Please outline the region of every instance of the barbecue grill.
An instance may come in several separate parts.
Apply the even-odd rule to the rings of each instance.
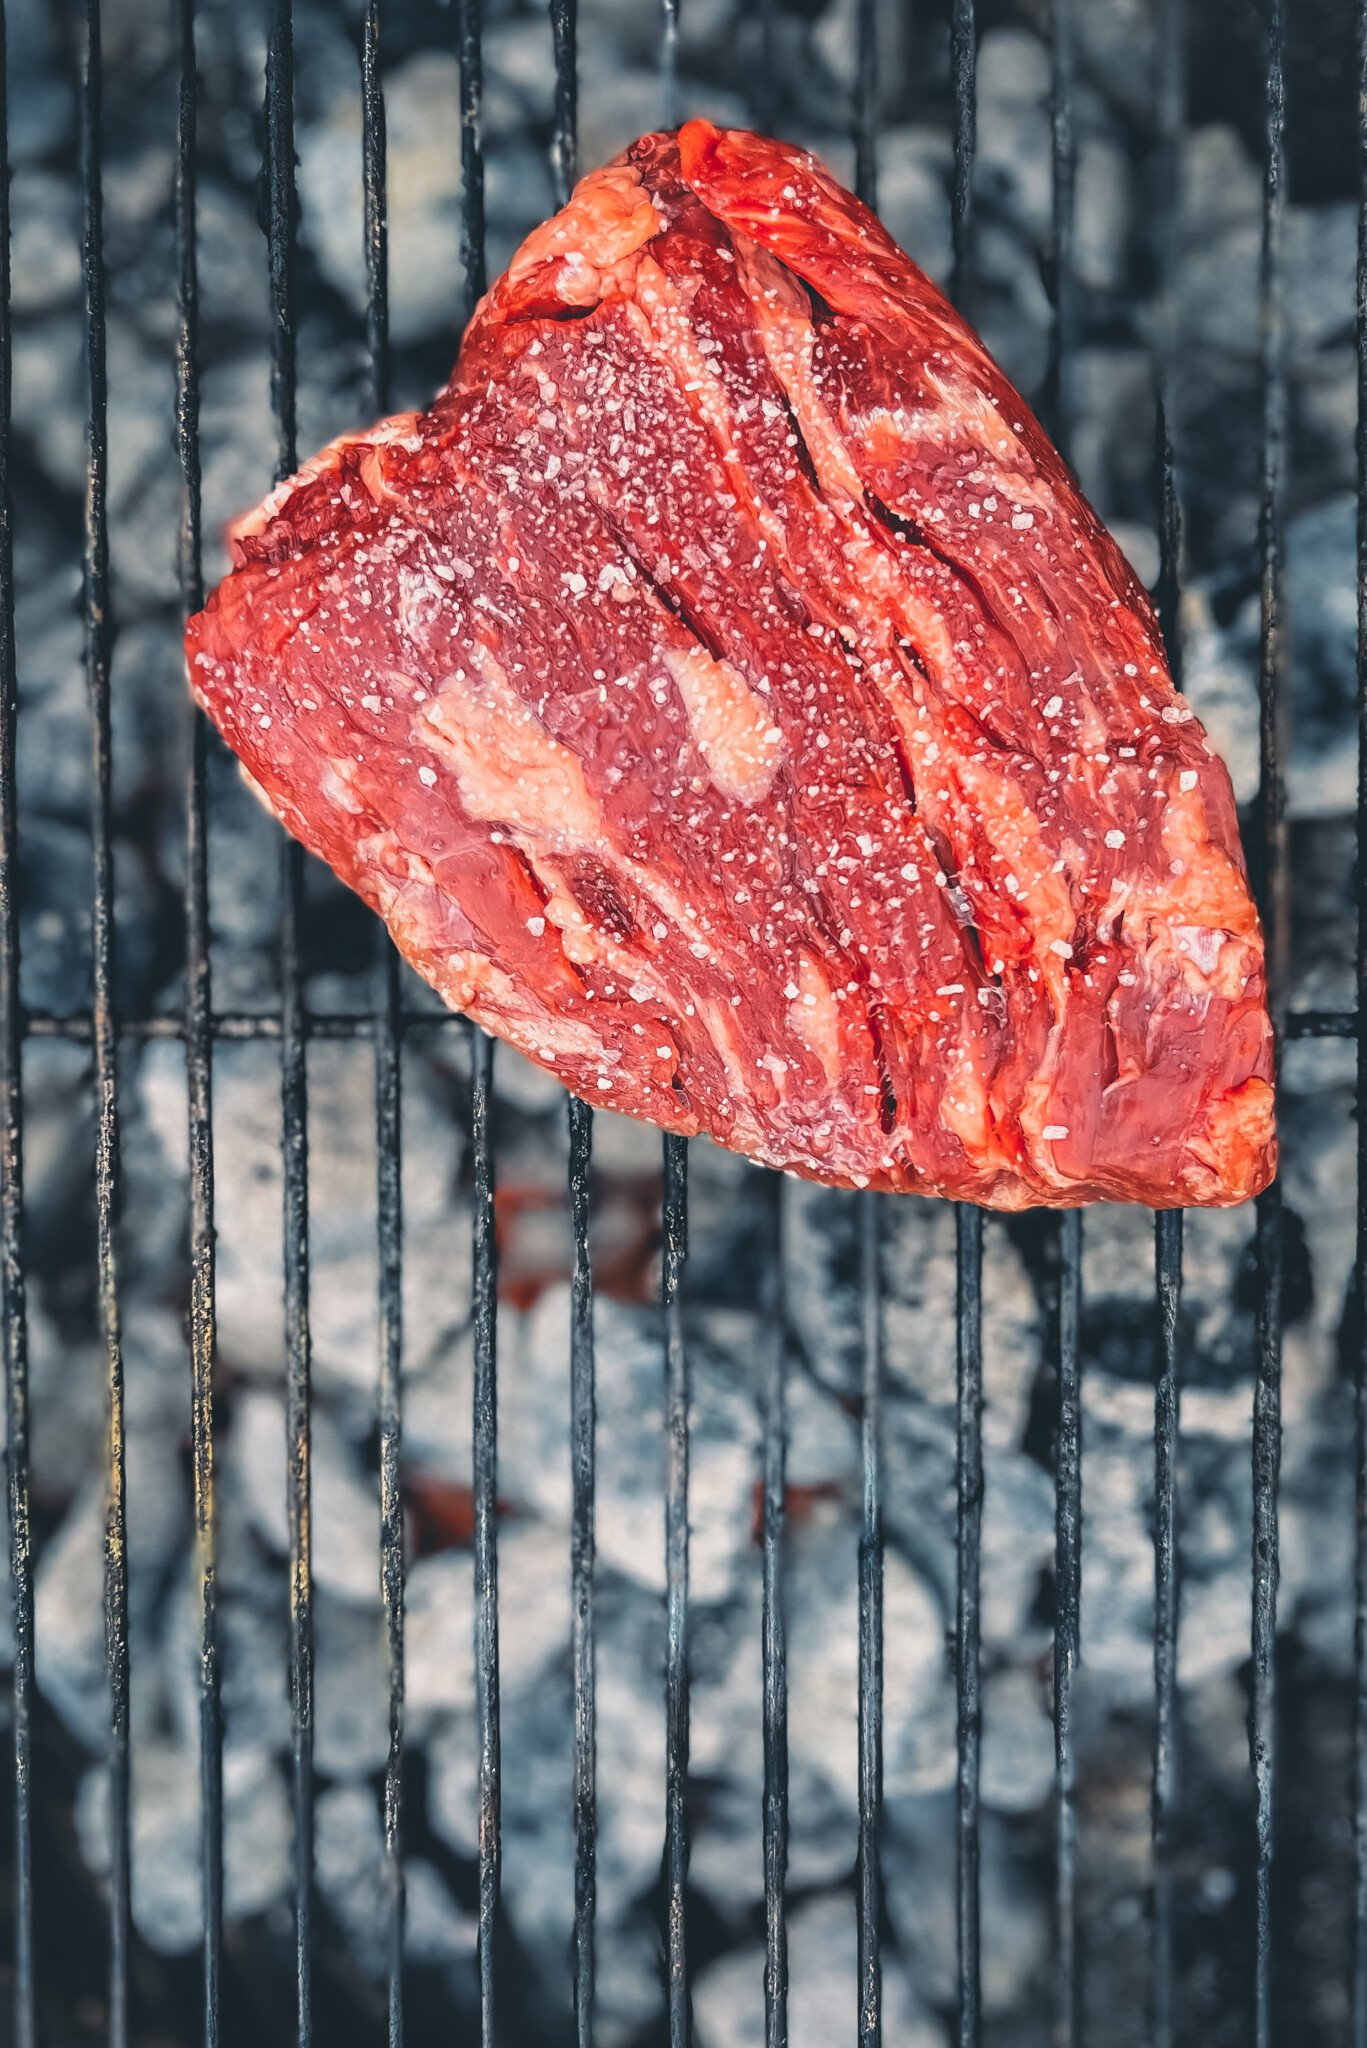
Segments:
[[[585,2048],[599,2033],[609,1963],[595,1982],[599,1771],[618,1760],[597,1736],[593,1112],[567,1099],[563,1176],[568,1318],[560,1446],[568,1474],[569,1695],[562,1805],[573,1816],[572,1949],[556,2032],[518,1995],[500,1838],[504,1768],[522,1767],[500,1740],[498,1076],[510,1056],[426,1003],[382,935],[311,923],[301,850],[283,848],[276,1003],[227,1005],[210,983],[213,753],[196,719],[183,794],[183,988],[132,1010],[121,997],[101,0],[66,25],[77,61],[81,287],[88,419],[80,604],[91,734],[90,998],[65,1007],[37,1003],[21,980],[25,523],[61,517],[26,488],[38,426],[12,414],[10,237],[25,230],[0,182],[0,1178],[11,1593],[13,1770],[7,1785],[7,1996],[16,2048],[159,2040],[379,2038],[379,2008],[340,2005],[332,1910],[318,1912],[309,1072],[320,1047],[372,1049],[379,1377],[372,1383],[388,1745],[379,1770],[382,1984],[388,2041],[459,2019],[486,2044],[571,2038]],[[1054,1726],[1048,1837],[1032,1854],[1044,1939],[1013,2007],[983,2000],[984,1962],[995,1940],[982,1858],[984,1374],[992,1381],[985,1310],[1007,1226],[970,1207],[954,1210],[954,1483],[941,1500],[954,1534],[947,1670],[953,1675],[952,1825],[924,1882],[953,1900],[953,1983],[920,1988],[958,2048],[984,2042],[1367,2041],[1367,1161],[1360,1127],[1356,1260],[1339,1338],[1357,1415],[1307,1541],[1356,1554],[1355,1639],[1339,1647],[1346,1682],[1297,1680],[1294,1710],[1278,1708],[1279,1479],[1286,1248],[1293,1239],[1279,1185],[1240,1218],[1246,1340],[1228,1384],[1252,1391],[1247,1572],[1247,1772],[1222,1910],[1196,1914],[1207,1786],[1179,1777],[1179,1395],[1205,1302],[1183,1303],[1184,1217],[1154,1218],[1149,1326],[1127,1368],[1152,1389],[1149,1759],[1141,1924],[1089,1910],[1087,1888],[1107,1891],[1101,1830],[1089,1849],[1088,1771],[1105,1772],[1075,1723],[1084,1599],[1086,1248],[1092,1222],[1077,1212],[1009,1240],[1038,1294],[1041,1366],[1031,1396],[1054,1499],[1052,1553],[1041,1605],[1052,1652],[1040,1678]],[[799,1493],[787,1482],[794,1357],[783,1293],[794,1193],[774,1177],[740,1168],[751,1265],[728,1283],[761,1318],[749,1395],[758,1413],[755,1571],[760,1583],[760,1923],[721,1932],[716,1904],[699,1895],[689,1856],[706,1788],[690,1775],[690,1451],[701,1397],[690,1384],[689,1146],[664,1138],[653,1224],[657,1253],[663,1797],[658,1813],[659,2000],[610,2039],[682,2048],[692,2030],[695,1978],[733,1948],[754,1957],[765,2042],[813,2038],[796,1997],[790,2014],[787,1563]],[[405,1945],[405,1862],[420,1792],[405,1756],[404,1069],[415,1057],[445,1061],[465,1122],[471,1260],[469,1520],[457,1546],[473,1577],[473,2009],[444,2007]],[[130,1063],[167,1042],[181,1048],[188,1111],[188,1348],[181,1362],[191,1495],[198,1754],[196,1962],[159,1963],[139,1922],[121,1259],[139,1232],[137,1204],[120,1205],[121,1087]],[[287,1929],[225,1905],[224,1725],[233,1719],[231,1651],[224,1649],[214,1461],[225,1397],[216,1352],[214,1075],[223,1048],[278,1059],[290,1881]],[[93,1151],[71,1199],[94,1198],[87,1314],[98,1328],[108,1415],[103,1534],[103,1867],[87,1883],[44,1843],[71,1769],[46,1729],[42,1629],[34,1605],[54,1515],[31,1492],[26,1263],[33,1257],[22,1179],[36,1048],[71,1044],[93,1080]],[[1343,982],[1294,974],[1293,877],[1284,793],[1288,674],[1283,504],[1290,464],[1285,283],[1287,17],[1283,0],[1199,22],[1257,55],[1263,184],[1258,264],[1256,796],[1246,810],[1282,1047],[1355,1038],[1367,1002],[1367,889],[1358,879],[1355,1009]],[[891,1979],[915,1965],[884,1895],[884,1523],[889,1401],[916,1381],[918,1360],[890,1355],[883,1300],[890,1205],[871,1195],[824,1199],[852,1253],[841,1294],[855,1376],[842,1390],[860,1481],[849,1519],[828,1536],[848,1551],[857,1605],[857,1806],[839,1886],[857,1934],[841,2038],[898,2042]],[[1155,592],[1181,681],[1179,177],[1187,106],[1185,0],[1155,0],[1134,64],[1153,61],[1127,115],[1148,218],[1132,254],[1153,318]],[[216,260],[199,229],[197,32],[210,17],[217,51],[222,21],[175,0],[174,333],[165,334],[179,460],[179,588],[185,614],[202,602],[200,384],[223,359],[200,268]],[[296,467],[300,322],[295,38],[314,48],[313,19],[277,0],[263,29],[262,259],[268,271],[274,474]],[[1066,453],[1086,412],[1076,234],[1081,7],[1050,4],[1048,245],[1041,252],[1051,311],[1040,408]],[[356,22],[366,287],[358,413],[391,402],[384,72],[380,47],[415,39],[408,9],[370,0]],[[927,10],[927,47],[942,48],[953,294],[975,312],[976,61],[982,25],[971,0]],[[450,300],[468,310],[485,285],[484,35],[481,0],[422,17],[458,58],[459,267],[452,249]],[[587,11],[581,37],[575,0],[515,18],[553,56],[553,97],[529,118],[562,201],[577,173],[577,78],[601,66],[606,36],[642,45],[645,13]],[[831,124],[853,138],[855,182],[876,205],[887,112],[878,39],[903,31],[875,0],[839,8],[825,48],[840,46],[852,88]],[[812,30],[775,0],[737,9],[755,124],[786,124],[783,53]],[[1360,121],[1357,318],[1358,673],[1367,677],[1367,123]],[[658,97],[633,126],[673,120],[700,92],[688,75],[688,17],[666,0],[650,34],[658,46]],[[1367,91],[1367,9],[1312,8],[1315,55]],[[1338,1732],[1339,1826],[1310,1797],[1304,1768],[1326,1715]],[[22,8],[10,123],[27,118],[25,65],[43,40]],[[373,943],[375,1000],[334,1000]],[[1273,1849],[1289,1833],[1299,1891],[1289,1906]],[[1347,1079],[1331,1066],[1318,1084],[1332,1114]],[[123,60],[135,43],[132,14],[112,10]],[[254,2004],[241,1990],[260,1953],[264,1986]],[[1305,1934],[1320,1902],[1328,1930],[1317,1948]],[[69,2007],[60,1977],[86,1985],[85,2006]]]

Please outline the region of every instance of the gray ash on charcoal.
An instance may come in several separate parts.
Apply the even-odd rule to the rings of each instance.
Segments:
[[[175,565],[179,481],[172,443],[173,252],[168,201],[176,103],[169,16],[106,0],[108,245],[117,988],[125,1015],[177,1010],[186,732]],[[78,615],[81,497],[85,487],[73,23],[34,0],[9,7],[24,999],[40,1012],[89,1005],[88,732]],[[568,2043],[571,1904],[568,1271],[563,1098],[501,1050],[495,1068],[503,1280],[500,1335],[500,1587],[505,1762],[502,1988],[506,2040]],[[470,1162],[460,1033],[414,1034],[405,1055],[404,1491],[408,1507],[407,1772],[405,1808],[410,2026],[458,2025],[475,2010],[476,1829],[470,1495]],[[1350,1391],[1340,1366],[1353,1231],[1352,1051],[1329,1042],[1286,1050],[1283,1124],[1293,1256],[1288,1273],[1281,1581],[1286,1824],[1278,1865],[1278,1995],[1307,2048],[1343,2037],[1348,1867]],[[85,1052],[31,1041],[25,1055],[39,1694],[37,1880],[47,2038],[64,2046],[99,2024],[100,1875],[108,1853],[100,1516],[104,1388],[93,1291],[92,1123]],[[269,1043],[222,1047],[216,1057],[220,1358],[215,1383],[225,1713],[225,2041],[284,2038],[292,1998],[278,1056]],[[380,1783],[387,1754],[378,1566],[373,1070],[366,1045],[316,1045],[311,1052],[320,2038],[383,2036]],[[1354,206],[1346,5],[1293,9],[1290,71],[1290,755],[1295,1005],[1345,1007],[1352,997]],[[120,1229],[127,1356],[136,1999],[149,2039],[192,2025],[197,2010],[197,1623],[190,1538],[184,1057],[174,1043],[124,1043],[126,1172]],[[695,1147],[688,1313],[693,1362],[692,1929],[698,2048],[747,2048],[759,2036],[763,1939],[755,1173]],[[660,1326],[655,1306],[659,1143],[603,1116],[597,1123],[594,1251],[599,1282],[599,2033],[603,2048],[660,2040],[661,1829],[664,1793]],[[854,2008],[859,1314],[854,1199],[792,1186],[786,1219],[790,1318],[789,1548],[792,2042],[815,2048],[847,2033]],[[947,1211],[886,1203],[886,2039],[933,2048],[953,2005],[954,1228]],[[1154,1340],[1150,1220],[1128,1211],[1089,1212],[1085,1225],[1083,1659],[1076,1687],[1085,2005],[1094,2038],[1143,2039],[1148,1942]],[[1246,1775],[1251,1298],[1248,1217],[1208,1213],[1188,1220],[1181,1470],[1183,1747],[1177,1889],[1185,2037],[1213,2048],[1244,2039],[1250,1967],[1250,1807]],[[1028,1218],[988,1225],[984,1527],[984,2039],[1031,2048],[1049,2038],[1053,1379],[1046,1325],[1050,1225]],[[1242,803],[1257,782],[1258,132],[1248,127],[1259,59],[1251,10],[1199,15],[1179,240],[1176,435],[1186,517],[1186,686],[1229,762]],[[1079,150],[1073,452],[1084,486],[1150,582],[1156,574],[1149,355],[1156,306],[1144,226],[1151,148],[1152,11],[1117,0],[1076,9]],[[202,450],[210,577],[222,527],[270,478],[266,248],[259,224],[263,11],[201,0]],[[296,11],[301,448],[354,424],[365,408],[358,45],[345,12],[303,0]],[[983,7],[972,312],[1009,372],[1037,394],[1050,356],[1048,57],[1043,8],[1009,0]],[[458,337],[459,150],[449,11],[432,3],[386,9],[392,317],[396,405],[422,401],[445,375]],[[948,275],[949,83],[946,8],[880,5],[880,203],[891,230],[939,278]],[[490,6],[484,65],[490,272],[550,205],[551,43],[543,9]],[[216,749],[210,762],[214,998],[219,1009],[276,1003],[277,834]],[[766,117],[850,175],[854,0],[778,7]],[[581,161],[598,163],[646,126],[659,102],[653,13],[626,0],[581,0]],[[741,87],[757,71],[758,22],[730,0],[694,0],[682,11],[680,77],[684,112],[753,119]],[[311,872],[304,918],[311,1001],[320,1010],[374,1000],[368,920],[328,876]],[[1342,55],[1322,89],[1309,50]]]

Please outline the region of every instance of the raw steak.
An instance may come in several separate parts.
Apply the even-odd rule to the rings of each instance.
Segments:
[[[1169,678],[1149,601],[1022,401],[941,294],[808,154],[697,121],[638,141],[529,238],[475,313],[450,384],[426,414],[406,413],[331,445],[233,529],[234,569],[187,632],[191,685],[277,817],[381,913],[405,954],[443,996],[595,1102],[826,1181],[951,1195],[1004,1208],[1109,1198],[1163,1205],[1239,1202],[1273,1172],[1272,1055],[1261,944],[1226,774]]]

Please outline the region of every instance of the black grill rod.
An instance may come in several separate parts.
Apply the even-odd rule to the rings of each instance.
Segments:
[[[575,1843],[573,2002],[577,2048],[591,2048],[595,1981],[596,1839],[596,1685],[593,1601],[595,1546],[595,1368],[592,1279],[589,1239],[593,1114],[586,1102],[568,1096],[568,1184],[572,1234],[570,1358],[571,1541],[571,1600],[574,1742],[572,1802]],[[555,84],[551,169],[556,204],[564,206],[577,176],[577,0],[550,0]]]
[[[1155,1213],[1155,1289],[1159,1339],[1156,1357],[1154,1441],[1154,1725],[1150,1799],[1151,1873],[1151,2035],[1155,2048],[1172,2048],[1175,2022],[1173,1966],[1175,1924],[1173,1842],[1178,1780],[1178,1660],[1180,1568],[1177,1479],[1180,1415],[1180,1363],[1179,1340],[1184,1224],[1180,1209]],[[1157,331],[1153,362],[1155,406],[1155,501],[1159,549],[1156,607],[1173,681],[1180,689],[1183,670],[1180,612],[1181,518],[1171,420],[1176,341],[1172,280],[1180,191],[1180,158],[1185,119],[1185,0],[1161,0],[1156,26],[1155,125],[1151,227],[1157,302]]]
[[[662,97],[662,126],[673,129],[678,123],[678,80],[679,0],[661,0],[662,29],[660,53]]]
[[[565,205],[578,174],[577,121],[577,22],[578,0],[550,0],[555,82],[551,162],[554,197],[557,206]]]
[[[1058,1415],[1055,1448],[1055,1621],[1053,1655],[1053,1709],[1056,1775],[1055,1910],[1056,1973],[1053,2036],[1055,2048],[1074,2048],[1078,2035],[1077,1870],[1076,1763],[1072,1719],[1072,1690],[1080,1649],[1081,1546],[1082,1534],[1081,1455],[1082,1412],[1078,1343],[1081,1306],[1082,1218],[1074,1209],[1057,1218],[1059,1270],[1056,1327],[1053,1335],[1058,1381]],[[1066,459],[1070,453],[1072,418],[1071,366],[1075,335],[1074,244],[1076,149],[1073,125],[1074,35],[1073,0],[1052,0],[1050,66],[1052,323],[1044,407],[1055,442]]]
[[[217,1011],[212,1017],[212,1036],[215,1042],[279,1042],[282,1028],[280,1011]],[[20,1009],[20,1037],[88,1044],[93,1037],[90,1012],[55,1013],[38,1009]],[[374,1010],[305,1011],[304,1026],[309,1039],[340,1043],[371,1039],[375,1032]],[[1289,1012],[1282,1020],[1282,1042],[1357,1037],[1357,1019],[1354,1011],[1306,1011]],[[176,1012],[160,1012],[137,1017],[121,1016],[115,1020],[120,1039],[136,1043],[184,1039],[185,1018]],[[468,1023],[462,1013],[404,1006],[398,1018],[402,1032],[431,1030],[463,1031]]]
[[[983,1475],[981,1415],[983,1392],[982,1363],[982,1211],[972,1204],[958,1204],[955,1209],[957,1241],[956,1334],[957,1361],[956,1474],[957,1513],[956,1672],[957,1765],[956,1786],[957,1899],[956,1904],[958,2005],[956,2048],[977,2048],[980,2024],[980,1761],[981,1739],[980,1657],[980,1564]]]
[[[765,1989],[765,2048],[787,2048],[789,1983],[786,1896],[788,1837],[788,1699],[783,1577],[786,1456],[786,1337],[783,1268],[783,1177],[771,1172],[765,1192],[766,1227],[759,1294],[762,1355],[762,1695],[763,1717],[763,1846],[766,1936]]]
[[[975,0],[951,0],[950,56],[953,97],[953,178],[951,208],[952,260],[950,297],[962,309],[969,282],[971,264],[973,160],[976,148],[976,83],[977,33]]]
[[[1172,284],[1179,208],[1181,150],[1186,118],[1185,50],[1186,0],[1159,0],[1155,37],[1155,130],[1150,231],[1156,287],[1157,317],[1153,369],[1156,423],[1156,462],[1155,489],[1159,551],[1159,575],[1154,597],[1173,681],[1180,690],[1182,679],[1182,644],[1178,612],[1181,554],[1181,519],[1170,418],[1177,342]]]
[[[1173,1965],[1174,1903],[1172,1832],[1177,1787],[1177,1667],[1179,1604],[1179,1573],[1176,1474],[1180,1420],[1179,1335],[1184,1217],[1179,1209],[1155,1214],[1155,1254],[1159,1344],[1155,1388],[1155,1507],[1153,1529],[1155,1563],[1154,1685],[1155,1711],[1151,1793],[1152,1912],[1152,2036],[1156,2048],[1171,2048],[1174,2034]]]
[[[880,1863],[883,1789],[883,1741],[884,1593],[881,1458],[883,1387],[883,1325],[880,1256],[881,1205],[877,1195],[865,1189],[859,1197],[861,1336],[861,1457],[863,1477],[862,1512],[858,1565],[859,1635],[859,1829],[856,1874],[858,1930],[858,2048],[882,2048],[881,1922],[882,1892]]]
[[[1285,123],[1283,0],[1266,0],[1266,136],[1260,274],[1260,324],[1262,389],[1262,483],[1259,528],[1261,623],[1259,675],[1260,778],[1254,865],[1268,952],[1269,985],[1274,1023],[1280,1017],[1288,932],[1286,913],[1287,872],[1281,727],[1284,715],[1285,635],[1283,617],[1283,482],[1286,424],[1282,249]],[[1255,1231],[1257,1286],[1257,1353],[1252,1436],[1252,1659],[1250,1749],[1255,1788],[1256,1862],[1254,2048],[1270,2048],[1272,2036],[1272,1889],[1276,1776],[1275,1661],[1279,1542],[1277,1491],[1281,1449],[1282,1291],[1282,1193],[1278,1182],[1257,1199]]]
[[[574,1948],[573,1998],[577,2048],[591,2048],[595,1973],[594,1923],[596,1896],[596,1706],[593,1596],[595,1544],[595,1369],[592,1282],[589,1235],[593,1116],[589,1106],[575,1097],[568,1097],[569,1191],[573,1239],[571,1286],[570,1373],[572,1515],[571,1532],[571,1600],[574,1713],[573,1809],[575,1841]]]
[[[501,1751],[497,1568],[497,1288],[492,1127],[494,1041],[472,1024],[470,1028],[471,1087],[471,1142],[474,1183],[472,1239],[473,1323],[474,1654],[479,1765],[479,1855],[477,1933],[481,2048],[495,2048],[495,1954],[501,1880]],[[482,97],[482,0],[459,0],[458,22],[462,172],[461,245],[467,319],[486,281]]]
[[[878,65],[876,0],[858,0],[856,66],[854,103],[855,193],[871,210],[877,210],[877,179]]]
[[[1350,2036],[1352,2048],[1367,2048],[1367,1308],[1367,1080],[1367,854],[1367,678],[1367,0],[1359,0],[1357,19],[1359,194],[1356,284],[1357,414],[1357,674],[1358,696],[1357,911],[1357,990],[1359,1029],[1357,1035],[1357,1219],[1355,1282],[1358,1310],[1358,1352],[1355,1364],[1355,1521],[1354,1702],[1352,1788],[1355,1866]]]
[[[199,1607],[199,1711],[203,2029],[205,2048],[218,2048],[222,1932],[222,1725],[216,1617],[216,1553],[213,1444],[213,1367],[216,1337],[212,1083],[213,1026],[208,899],[206,786],[207,720],[193,708],[186,794],[186,860],[184,906],[186,937],[185,1041],[190,1219],[190,1337],[192,1482]],[[194,0],[173,0],[180,72],[174,195],[174,225],[177,272],[176,439],[182,477],[178,564],[183,617],[198,611],[203,601],[201,528],[198,355],[199,323],[196,229],[196,158],[198,99]]]
[[[664,1341],[666,1635],[666,1790],[664,1854],[667,2033],[669,2048],[688,2048],[691,2024],[686,1898],[689,1849],[687,1794],[690,1736],[690,1691],[688,1629],[689,1538],[688,1524],[690,1371],[683,1324],[682,1285],[687,1254],[688,1150],[685,1138],[667,1133],[663,1140],[661,1297]],[[663,125],[673,126],[677,119],[677,60],[679,0],[661,0],[661,91]]]
[[[130,1886],[129,1737],[129,1667],[125,1499],[124,1384],[114,1233],[120,1166],[117,1033],[113,1015],[114,891],[111,842],[110,622],[107,517],[107,383],[101,171],[102,80],[99,0],[88,0],[80,90],[80,172],[84,211],[83,259],[89,411],[84,537],[85,666],[91,707],[93,787],[92,1011],[96,1107],[96,1250],[99,1317],[106,1358],[107,1415],[104,1583],[110,1734],[108,1761],[110,1814],[108,2038],[112,2048],[125,2048],[128,2038],[128,1963]]]
[[[1051,157],[1051,240],[1050,263],[1053,303],[1049,360],[1045,385],[1045,411],[1055,443],[1066,459],[1070,455],[1072,416],[1071,366],[1075,332],[1075,286],[1073,256],[1075,213],[1076,145],[1073,124],[1074,40],[1074,0],[1051,0],[1050,95]]]
[[[661,1287],[665,1351],[666,1734],[666,1799],[664,1865],[666,1896],[666,1957],[669,2048],[687,2048],[689,2037],[689,1992],[686,1943],[686,1890],[688,1859],[686,1796],[689,1750],[688,1594],[689,1364],[684,1337],[681,1288],[687,1251],[687,1140],[671,1134],[663,1140],[662,1268]]]
[[[401,1842],[404,1722],[404,1562],[401,1476],[402,1256],[402,1077],[399,956],[383,925],[376,923],[376,943],[381,991],[375,1022],[374,1059],[377,1168],[378,1354],[377,1407],[379,1449],[380,1587],[386,1634],[388,1737],[383,1806],[383,1892],[386,1921],[387,2019],[389,2048],[402,2048],[404,2033],[403,1985],[404,1889]],[[381,0],[368,0],[361,39],[362,151],[369,399],[377,416],[389,407],[389,358],[385,109],[380,67]]]
[[[957,1526],[955,1664],[957,1740],[956,1789],[956,1842],[957,2048],[978,2048],[980,2025],[980,1562],[983,1479],[982,1438],[982,1213],[975,1206],[956,1205],[956,1472]],[[972,177],[976,138],[976,0],[951,0],[950,49],[954,101],[953,124],[954,173],[951,205],[952,263],[951,295],[961,308],[972,279]]]
[[[460,252],[464,284],[464,319],[468,320],[485,286],[485,211],[482,124],[483,74],[483,0],[457,0],[457,31],[459,67],[461,194]]]
[[[497,1285],[492,1131],[493,1040],[471,1025],[472,1090],[471,1121],[474,1174],[473,1277],[474,1380],[473,1433],[476,1711],[479,1753],[479,1815],[478,1948],[481,2048],[495,2048],[495,1938],[501,1879],[501,1753],[499,1691],[496,1514],[497,1379],[496,1375]]]
[[[1053,2039],[1056,2048],[1073,2048],[1078,2038],[1077,1867],[1076,1760],[1072,1727],[1073,1683],[1079,1656],[1082,1540],[1082,1416],[1079,1341],[1081,1309],[1082,1217],[1077,1209],[1065,1211],[1058,1220],[1060,1261],[1056,1338],[1058,1414],[1055,1448],[1055,1615],[1053,1673],[1056,1780],[1056,1882],[1055,1897],[1057,1972]]]
[[[30,1530],[27,1322],[23,1263],[22,1048],[17,887],[16,670],[14,635],[13,540],[8,461],[12,377],[9,184],[5,12],[0,3],[0,1306],[3,1328],[9,1557],[14,1655],[12,1680],[14,1823],[12,1842],[14,1895],[12,2024],[15,2048],[35,2048],[31,1808],[33,1664],[33,1608]]]
[[[313,1650],[310,1451],[311,1334],[309,1320],[307,1079],[305,1018],[300,957],[302,858],[298,844],[287,838],[282,851],[280,962],[281,996],[281,1080],[286,1381],[286,1437],[290,1588],[290,1681],[296,1947],[296,2037],[300,2048],[309,2048],[312,2038],[311,1915],[313,1884]],[[290,475],[296,466],[295,229],[292,0],[276,0],[266,57],[265,91],[269,261],[272,317],[272,397],[277,429],[277,479]]]
[[[883,1791],[883,1604],[884,1580],[881,1457],[883,1348],[879,1197],[865,1189],[857,1197],[857,1223],[860,1261],[862,1514],[858,1558],[858,1709],[859,1817],[856,1874],[858,1955],[857,2032],[858,2048],[879,2048],[882,2040],[881,1889],[880,1845]],[[874,0],[860,0],[854,113],[856,194],[873,209],[877,202],[877,18]]]

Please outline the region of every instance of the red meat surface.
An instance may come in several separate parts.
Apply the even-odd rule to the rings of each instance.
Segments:
[[[1228,776],[1169,678],[1150,602],[1033,417],[970,329],[867,211],[805,152],[700,122],[640,140],[529,238],[475,313],[450,384],[433,405],[333,443],[232,531],[234,569],[187,630],[191,686],[277,817],[382,914],[401,950],[443,996],[594,1102],[834,1183],[949,1195],[1005,1208],[1112,1198],[1161,1206],[1242,1201],[1273,1174],[1272,1049],[1259,927],[1248,889]]]

